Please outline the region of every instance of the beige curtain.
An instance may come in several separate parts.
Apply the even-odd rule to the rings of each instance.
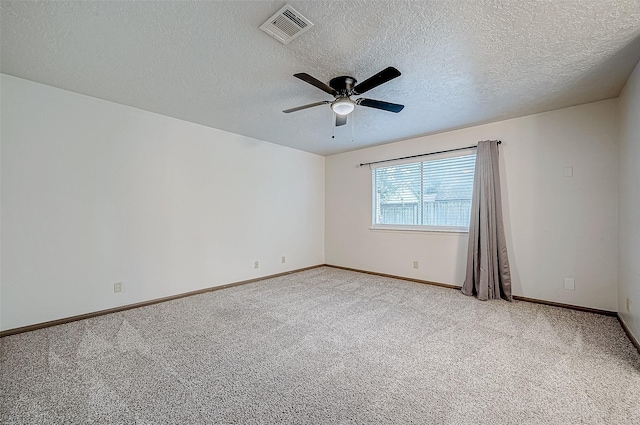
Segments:
[[[461,291],[466,295],[476,295],[478,299],[483,300],[501,298],[512,301],[510,271],[505,240],[501,204],[500,185],[498,159],[498,141],[482,141],[478,143],[476,160],[470,225],[466,277]]]

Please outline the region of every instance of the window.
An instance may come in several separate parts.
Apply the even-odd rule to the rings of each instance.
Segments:
[[[475,153],[382,167],[372,169],[373,189],[373,228],[381,228],[450,231],[468,231],[469,226],[476,154]]]

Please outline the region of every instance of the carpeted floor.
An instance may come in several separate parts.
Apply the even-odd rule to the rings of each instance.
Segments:
[[[479,301],[448,289],[323,267],[268,280],[0,339],[0,422],[4,424],[274,424],[640,424],[640,357],[614,318],[524,302]]]

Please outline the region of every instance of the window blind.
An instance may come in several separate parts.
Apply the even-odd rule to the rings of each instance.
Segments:
[[[433,228],[446,228],[468,230],[469,225],[476,153],[375,168],[372,170],[373,188],[373,226],[417,226]]]

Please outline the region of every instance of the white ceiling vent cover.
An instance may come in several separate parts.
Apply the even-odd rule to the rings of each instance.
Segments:
[[[286,5],[259,27],[261,29],[284,44],[288,44],[294,39],[311,28],[314,25],[293,8],[289,5]]]

